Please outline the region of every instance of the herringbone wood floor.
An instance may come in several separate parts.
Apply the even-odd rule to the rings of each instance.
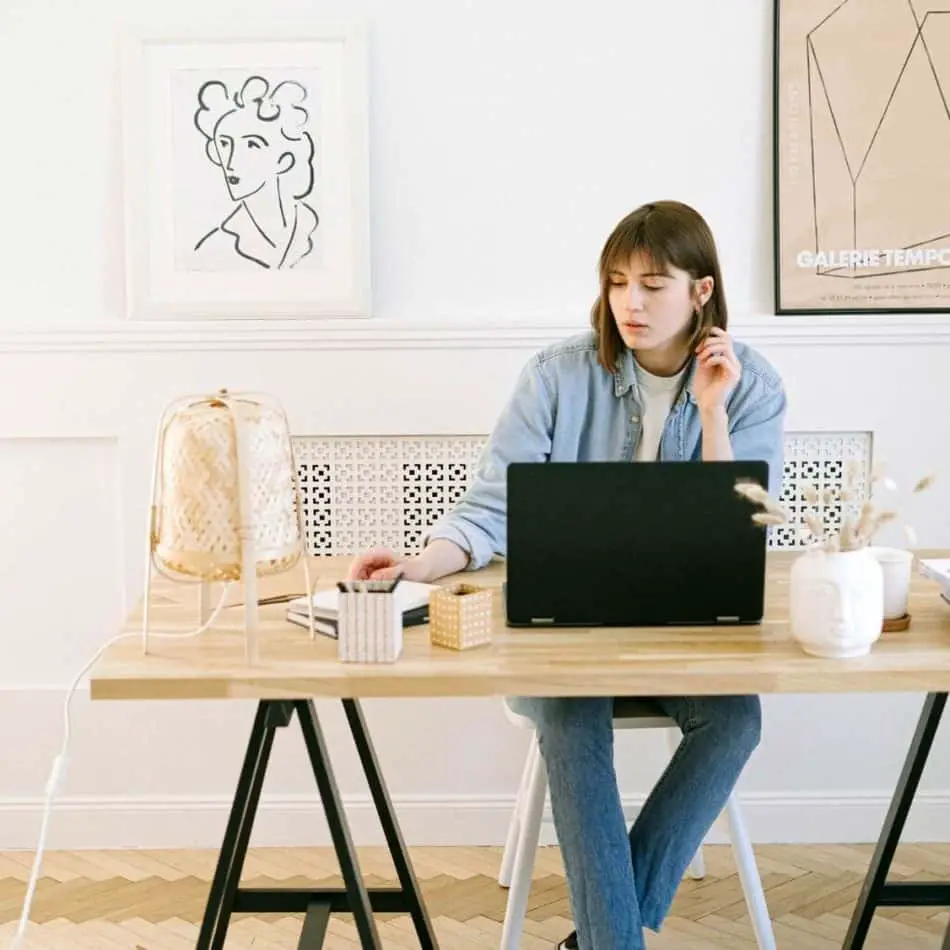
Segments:
[[[27,950],[193,950],[215,859],[214,851],[48,852],[31,917]],[[780,950],[829,950],[840,945],[870,857],[870,846],[759,846],[756,851]],[[412,848],[413,861],[443,948],[461,950],[497,949],[507,893],[496,884],[500,848]],[[684,880],[663,931],[647,937],[650,950],[754,950],[755,945],[728,846],[706,848],[707,877],[699,882]],[[522,948],[548,948],[571,929],[563,871],[556,847],[539,850]],[[341,883],[331,849],[257,849],[250,852],[242,883],[265,887],[279,881],[290,886],[337,886]],[[938,950],[948,918],[947,910],[879,909],[866,947],[870,950]],[[302,919],[236,917],[229,933],[228,950],[285,950],[296,948]],[[32,861],[31,852],[0,852],[0,946],[7,948],[15,930]],[[901,845],[892,870],[892,879],[950,880],[950,845]],[[387,949],[418,947],[408,917],[378,917],[381,936]],[[361,848],[362,869],[371,885],[396,883],[391,863],[383,848]],[[346,916],[332,918],[326,946],[339,950],[358,948],[356,932]]]

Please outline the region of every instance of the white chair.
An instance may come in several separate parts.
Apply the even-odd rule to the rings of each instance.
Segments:
[[[533,735],[524,767],[515,810],[510,824],[498,878],[500,885],[510,889],[501,941],[501,950],[518,950],[525,917],[547,788],[547,775],[536,737]],[[737,796],[733,793],[727,801],[726,814],[732,847],[759,950],[775,950],[776,945],[766,902],[751,843],[747,833]],[[681,738],[679,727],[673,719],[663,714],[658,706],[646,700],[619,700],[615,707],[614,725],[616,729],[665,729],[670,737],[671,749],[675,749]],[[689,875],[700,880],[706,874],[701,846],[690,865]],[[510,720],[520,727],[534,730],[533,720],[515,713],[505,701],[504,707]]]

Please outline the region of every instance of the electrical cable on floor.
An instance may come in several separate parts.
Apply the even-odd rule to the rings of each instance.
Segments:
[[[45,801],[38,846],[36,852],[18,927],[8,950],[20,950],[27,926],[38,880],[44,852],[54,797],[61,788],[65,775],[70,734],[70,705],[72,697],[82,679],[106,649],[116,643],[129,638],[142,638],[139,631],[124,633],[112,638],[101,646],[75,677],[68,691],[64,708],[64,737],[61,750],[54,760],[50,775],[45,788]],[[149,631],[149,636],[165,639],[189,639],[204,633],[217,619],[225,605],[231,582],[225,584],[219,601],[207,620],[196,630],[186,633],[157,632]]]

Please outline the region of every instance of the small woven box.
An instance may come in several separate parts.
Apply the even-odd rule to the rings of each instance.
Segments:
[[[340,593],[338,609],[338,657],[341,661],[370,663],[393,662],[400,656],[403,644],[403,623],[402,612],[397,606],[393,593],[370,586],[373,582],[357,583],[357,589]]]
[[[462,650],[491,642],[492,590],[466,584],[458,584],[449,588],[440,588],[430,594],[429,609],[430,640],[432,644],[458,650]]]

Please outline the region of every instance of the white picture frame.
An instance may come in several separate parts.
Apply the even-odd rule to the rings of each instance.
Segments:
[[[209,36],[126,35],[122,44],[123,135],[127,310],[131,319],[292,318],[357,318],[371,316],[369,228],[367,62],[365,30],[356,26],[326,25],[297,36],[246,32]]]

